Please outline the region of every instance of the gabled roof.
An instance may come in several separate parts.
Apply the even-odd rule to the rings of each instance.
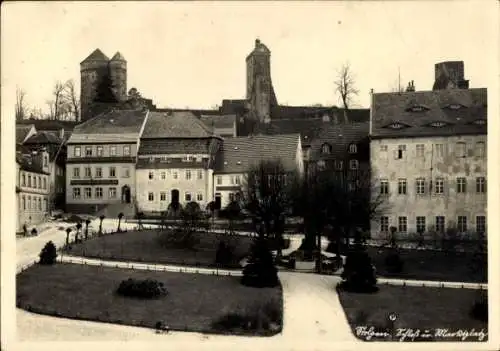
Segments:
[[[114,110],[101,114],[86,121],[75,127],[67,143],[112,142],[135,142],[138,138],[144,122],[148,113],[147,110],[138,109],[136,110]]]
[[[98,48],[97,48],[85,59],[80,63],[83,63],[91,61],[109,61],[109,58]]]
[[[487,89],[482,88],[474,89],[454,89],[396,93],[379,93],[373,94],[373,116],[372,137],[395,137],[404,136],[408,137],[471,134],[487,134],[487,125],[477,125],[472,122],[479,120],[487,121]],[[390,125],[397,122],[403,125],[400,129],[389,128]],[[412,111],[411,106],[425,106],[421,111]],[[441,127],[433,127],[429,125],[434,122],[446,123]],[[450,107],[455,105],[459,106],[458,110]]]
[[[369,122],[363,122],[359,123],[353,123],[333,125],[331,124],[325,125],[311,145],[311,160],[316,160],[328,158],[338,159],[339,158],[343,158],[348,151],[349,145],[354,144],[358,145],[364,141],[368,141],[369,131]],[[322,154],[322,147],[326,142],[331,148],[330,154],[326,155]]]
[[[191,111],[176,111],[174,112],[150,112],[149,116],[142,134],[142,139],[155,138],[206,138],[212,136],[212,131],[198,118]]]
[[[42,119],[26,119],[16,122],[16,125],[34,125],[37,131],[45,130],[50,131],[57,131],[62,129],[67,130],[73,130],[73,128],[81,122],[73,121],[62,121]]]
[[[116,52],[114,56],[112,57],[110,61],[126,61],[124,57],[120,52]]]
[[[202,115],[201,114],[200,119],[207,127],[212,128],[212,127],[216,129],[221,128],[234,128],[237,118],[238,117],[234,114],[227,114],[225,115]]]
[[[17,147],[16,150],[16,163],[19,164],[21,170],[35,173],[48,175],[49,173],[45,172],[39,163],[33,161],[33,156],[30,149],[22,148]]]
[[[39,131],[38,133],[32,136],[25,141],[25,144],[29,145],[30,144],[53,144],[60,145],[62,142],[61,138],[54,132],[50,131]]]
[[[22,144],[26,139],[31,130],[35,127],[34,124],[16,124],[16,144]]]
[[[249,137],[244,137],[228,138],[224,140],[216,162],[215,172],[222,173],[245,173],[253,166],[257,165],[261,160],[273,160],[280,159],[286,171],[292,171],[296,169],[296,161],[298,144],[300,139],[299,134],[289,134],[287,135],[261,135]]]

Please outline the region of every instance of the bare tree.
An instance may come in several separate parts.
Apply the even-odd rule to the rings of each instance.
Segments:
[[[78,121],[80,117],[80,103],[77,90],[76,91],[74,80],[70,79],[64,84],[64,88],[63,97],[65,101],[65,105],[69,107],[68,109],[74,118],[75,121]]]
[[[16,98],[15,113],[16,121],[22,120],[26,117],[28,113],[28,109],[26,105],[25,100],[26,92],[22,89],[18,87],[16,90]]]
[[[334,83],[335,85],[335,92],[339,95],[339,99],[341,100],[343,107],[346,113],[354,102],[354,98],[358,95],[359,91],[355,87],[356,83],[349,63],[345,63],[338,72],[337,78]]]
[[[52,99],[46,101],[49,108],[49,119],[60,120],[62,116],[66,111],[66,107],[64,105],[64,95],[65,85],[58,81],[57,81],[54,86],[52,94]]]

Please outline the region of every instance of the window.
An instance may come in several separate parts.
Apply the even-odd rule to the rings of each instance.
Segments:
[[[478,142],[476,143],[475,152],[475,156],[478,157],[483,158],[485,155],[485,143],[483,142]]]
[[[130,156],[131,152],[131,150],[130,146],[126,145],[128,146],[123,146],[123,155],[126,156]]]
[[[48,158],[45,154],[43,158],[43,166],[46,167],[48,166]]]
[[[443,194],[444,192],[444,179],[442,178],[436,178],[435,183],[435,193],[438,194]]]
[[[149,192],[148,195],[148,201],[152,202],[153,200],[154,202],[154,194],[153,192]]]
[[[463,158],[467,157],[466,156],[466,144],[462,142],[458,142],[456,145],[456,149],[455,151],[456,157]]]
[[[122,167],[122,177],[125,178],[129,178],[130,176],[130,169],[128,167],[124,167],[123,169]]]
[[[398,145],[398,148],[396,152],[396,159],[403,159],[406,149],[406,145]]]
[[[424,144],[417,144],[416,147],[416,157],[424,157],[424,152],[425,148]]]
[[[90,187],[86,187],[85,189],[84,187],[84,195],[86,199],[90,199],[92,196],[92,189]]]
[[[190,170],[186,170],[185,175],[185,179],[187,180],[191,180],[191,172]]]
[[[49,210],[48,209],[48,201],[45,197],[43,200],[43,208],[41,208],[45,211]]]
[[[350,169],[353,170],[357,170],[359,165],[358,162],[358,160],[353,160],[355,159],[351,160],[350,161]]]
[[[111,178],[115,178],[116,176],[116,168],[113,166],[109,168],[109,177]]]
[[[203,194],[201,193],[197,193],[197,201],[201,201],[199,202],[203,201]]]
[[[80,169],[79,167],[75,167],[74,169],[73,167],[73,178],[79,178],[80,176]]]
[[[22,186],[26,186],[26,176],[23,172],[22,177]]]
[[[336,161],[335,163],[337,171],[338,170],[342,170],[343,165],[343,161]]]
[[[235,200],[235,196],[234,193],[229,193],[229,201],[232,202]]]
[[[97,146],[96,152],[97,156],[103,156],[103,147],[101,146]]]
[[[458,177],[456,181],[457,181],[457,193],[465,193],[466,191],[466,178],[462,177]]]
[[[23,210],[26,210],[26,199],[24,195],[22,197],[22,206]]]
[[[31,187],[31,175],[28,175],[28,187]]]
[[[98,199],[102,199],[103,195],[103,189],[104,188],[99,187],[95,188],[95,198]]]
[[[235,183],[236,185],[240,185],[240,176],[238,175],[236,176],[235,177]]]
[[[217,185],[221,185],[222,183],[222,177],[221,176],[217,176],[216,180],[217,178]]]
[[[92,156],[92,147],[88,146],[86,147],[85,148],[85,156],[90,157]]]
[[[405,233],[407,230],[407,217],[403,217],[398,217],[398,231],[401,233]]]
[[[96,167],[95,172],[95,177],[98,178],[102,178],[102,167]]]
[[[161,172],[160,177],[163,181],[164,180],[166,179],[166,172]]]
[[[398,194],[405,195],[407,192],[407,183],[406,179],[398,179]]]
[[[387,216],[382,216],[380,219],[380,231],[383,233],[385,233],[389,231],[389,221]]]
[[[110,156],[116,156],[116,146],[110,146]]]
[[[380,181],[380,194],[386,195],[389,194],[389,183],[387,179],[384,179]]]
[[[435,153],[436,157],[442,158],[444,155],[444,145],[442,144],[435,144]]]
[[[148,175],[148,177],[151,181],[154,177],[154,172],[152,171],[150,171]]]
[[[76,157],[80,157],[81,155],[81,148],[79,146],[75,146],[74,149],[74,156]]]
[[[467,230],[467,217],[465,216],[458,216],[458,231],[461,232],[466,232]]]
[[[356,187],[356,183],[354,182],[349,182],[348,185],[348,190],[351,191],[355,191]]]
[[[172,173],[173,177],[173,179],[178,179],[178,172],[177,171],[173,171],[173,175]]]
[[[73,199],[80,199],[81,197],[81,189],[79,188],[73,188]]]
[[[322,149],[321,150],[323,154],[329,154],[331,151],[331,146],[328,144],[326,143],[322,145]]]
[[[380,148],[380,152],[387,152],[388,150],[388,146],[386,145],[381,145]]]
[[[445,229],[445,217],[443,216],[436,216],[435,221],[435,228],[436,232],[440,233],[444,233]]]
[[[84,170],[85,174],[85,178],[89,178],[92,177],[91,168],[89,167],[85,167]]]
[[[166,201],[166,192],[160,192],[160,201]]]
[[[188,202],[192,201],[191,193],[187,192],[185,194],[185,201]]]
[[[199,180],[203,179],[203,172],[202,170],[198,170],[197,173],[197,179],[201,179]]]
[[[31,196],[28,196],[28,210],[31,210]]]
[[[37,177],[35,176],[33,176],[33,187],[36,188],[37,188]]]
[[[43,189],[47,189],[47,180],[44,176],[43,181]]]
[[[112,199],[116,198],[117,194],[117,191],[115,187],[111,187],[108,192],[109,194],[109,198]]]
[[[416,227],[417,233],[424,233],[426,229],[426,217],[422,216],[417,216],[416,219]]]
[[[484,193],[486,192],[486,188],[485,177],[480,177],[476,178],[476,192],[479,193]]]
[[[349,153],[353,154],[357,153],[357,145],[355,144],[351,144],[349,147]]]
[[[416,190],[417,194],[425,194],[425,179],[423,178],[417,178],[416,183]]]
[[[38,201],[38,210],[41,211],[42,210],[42,206],[41,199],[39,196]]]
[[[486,221],[485,216],[476,216],[476,232],[479,233],[485,233],[486,231]]]

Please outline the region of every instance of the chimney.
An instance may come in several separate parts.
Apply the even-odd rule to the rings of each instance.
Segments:
[[[413,80],[409,82],[407,88],[406,87],[406,92],[414,92],[415,90],[414,82]]]
[[[255,47],[257,48],[259,46],[261,42],[260,43],[260,39],[257,38],[255,41]]]

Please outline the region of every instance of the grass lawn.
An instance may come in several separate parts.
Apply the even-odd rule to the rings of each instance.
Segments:
[[[53,266],[44,266],[36,265],[19,274],[16,279],[18,307],[38,313],[80,319],[147,327],[154,327],[157,321],[162,321],[173,330],[185,330],[199,332],[216,332],[212,326],[214,320],[230,312],[256,310],[262,305],[271,301],[279,310],[281,325],[282,317],[282,287],[260,289],[246,287],[240,284],[239,278],[235,277],[165,272],[156,272],[81,265],[77,264],[57,264]],[[150,278],[163,282],[168,294],[160,299],[145,300],[121,297],[115,294],[120,282],[128,278],[143,279]]]
[[[378,275],[386,277],[394,277],[407,279],[467,282],[487,282],[487,258],[484,259],[484,263],[478,266],[473,263],[473,253],[449,252],[422,250],[400,249],[400,255],[404,263],[404,268],[402,273],[391,273],[386,270],[385,259],[391,249],[383,248],[367,247],[367,251],[372,259],[373,263],[376,267]]]
[[[469,312],[479,292],[471,289],[437,288],[419,287],[407,287],[380,285],[379,292],[372,294],[358,294],[339,291],[339,298],[354,334],[359,338],[366,341],[366,337],[356,332],[360,331],[355,327],[365,327],[369,328],[373,326],[376,330],[380,330],[388,326],[388,315],[393,312],[397,317],[394,328],[410,328],[415,332],[419,329],[421,334],[427,332],[433,335],[437,328],[448,328],[450,332],[457,331],[458,329],[471,331],[473,327],[477,332],[482,329],[487,332],[488,324],[477,320],[470,317]],[[456,341],[460,339],[434,337],[434,341]],[[477,337],[469,337],[466,341],[478,341]],[[371,340],[388,340],[388,338],[379,337]],[[421,341],[433,341],[429,337]],[[404,341],[412,341],[409,336]],[[398,342],[401,337],[397,337]]]
[[[223,238],[230,240],[235,246],[234,258],[233,263],[223,266],[229,268],[240,268],[239,261],[248,254],[250,246],[252,242],[252,238],[243,236],[231,236],[229,239],[222,234],[206,233],[198,233],[194,234],[198,242],[193,249],[188,249],[162,246],[160,242],[162,237],[163,233],[156,230],[146,230],[144,231],[131,231],[107,235],[96,237],[78,244],[73,244],[68,253],[72,255],[106,259],[111,260],[130,261],[154,263],[164,263],[188,265],[204,267],[214,267],[215,263],[216,253],[219,241]]]

